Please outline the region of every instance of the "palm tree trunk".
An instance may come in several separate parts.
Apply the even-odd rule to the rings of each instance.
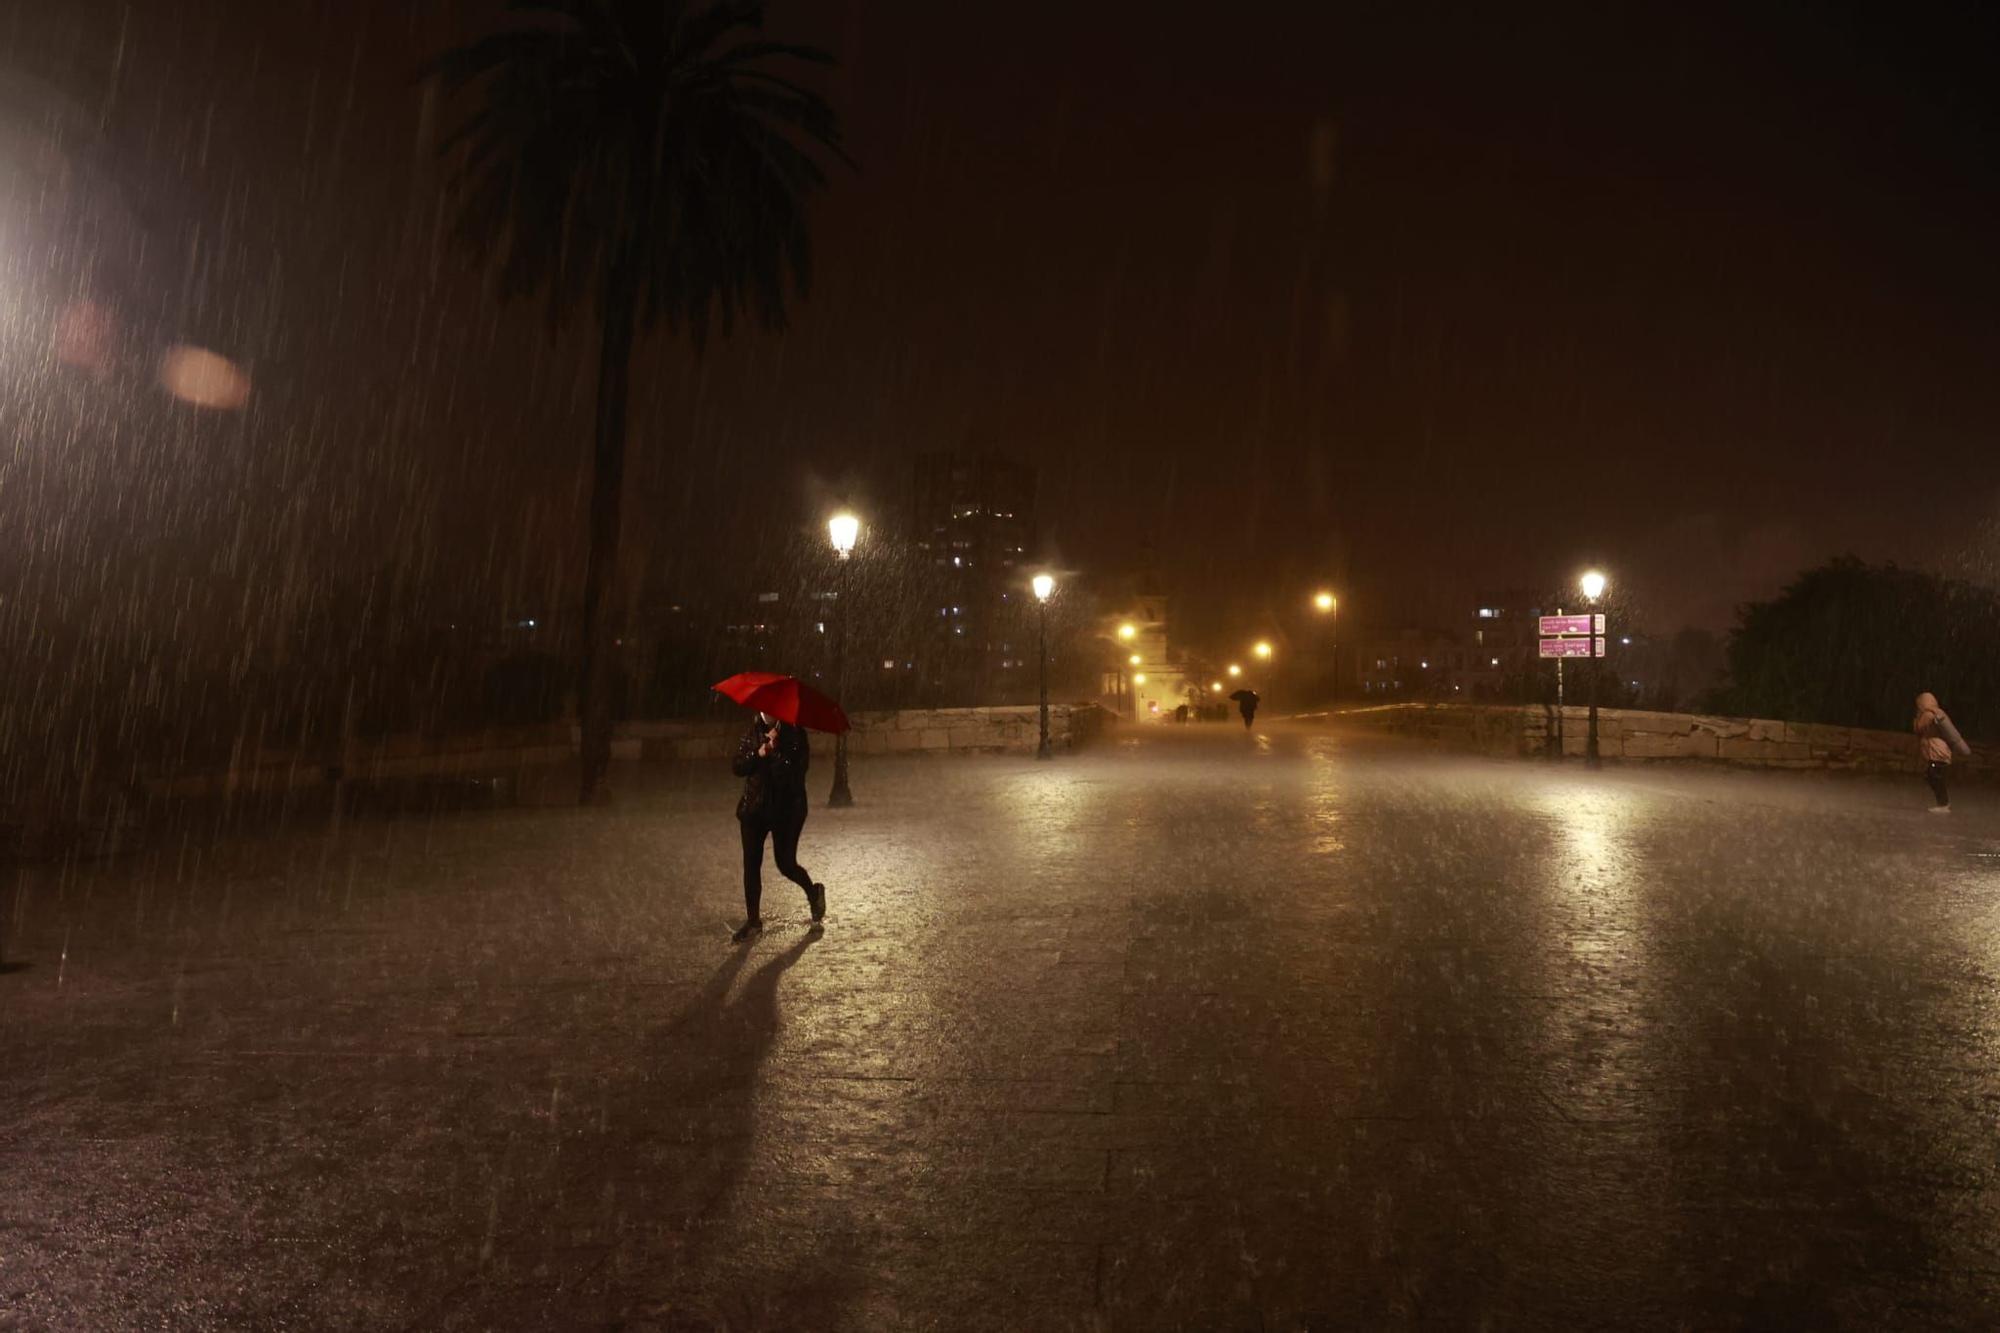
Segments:
[[[637,284],[618,272],[608,286],[603,311],[597,396],[588,556],[585,580],[582,657],[579,682],[582,764],[580,798],[586,804],[594,800],[611,759],[611,687],[614,633],[609,599],[616,586],[626,448],[626,422],[639,290]]]

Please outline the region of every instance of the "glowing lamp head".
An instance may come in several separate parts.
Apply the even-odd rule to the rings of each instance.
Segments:
[[[1134,653],[1129,656],[1128,660],[1128,664],[1132,666],[1139,666],[1143,660],[1139,654]]]
[[[1234,664],[1230,664],[1227,668],[1227,675],[1232,678],[1237,678],[1241,676],[1242,672],[1240,665]]]
[[[1120,625],[1117,631],[1117,635],[1120,640],[1129,642],[1135,638],[1137,631],[1136,626],[1128,622]]]
[[[1272,645],[1266,641],[1261,641],[1253,646],[1254,655],[1261,660],[1269,660],[1273,652]]]
[[[1586,599],[1594,602],[1600,598],[1606,588],[1607,582],[1606,576],[1594,569],[1583,574],[1579,581],[1580,590]]]
[[[1338,603],[1334,595],[1329,592],[1322,591],[1316,594],[1313,599],[1313,605],[1320,613],[1329,613],[1333,611]]]
[[[1037,600],[1046,604],[1052,594],[1055,586],[1054,577],[1046,573],[1042,573],[1034,576],[1030,583]]]
[[[859,519],[850,513],[842,512],[832,517],[828,522],[828,531],[833,548],[842,559],[850,556],[857,542],[860,525]]]
[[[1211,682],[1210,690],[1214,692],[1219,692],[1224,688],[1221,682]]]
[[[1147,676],[1143,673],[1136,673],[1132,678],[1134,685],[1139,686],[1143,686],[1147,681]]]

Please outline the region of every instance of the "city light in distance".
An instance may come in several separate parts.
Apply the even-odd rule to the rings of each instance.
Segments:
[[[1135,626],[1129,622],[1120,625],[1116,633],[1120,639],[1128,642],[1135,638],[1137,631]]]
[[[1135,673],[1132,678],[1134,685],[1144,685],[1147,681],[1147,676],[1143,673]]]
[[[1260,659],[1268,661],[1272,657],[1273,651],[1272,645],[1267,641],[1260,641],[1253,646],[1253,654]]]
[[[1231,664],[1226,668],[1226,673],[1229,677],[1234,678],[1240,677],[1242,673],[1241,665]]]
[[[1337,605],[1337,599],[1330,591],[1320,591],[1313,597],[1313,605],[1320,613],[1328,613],[1334,610]]]
[[[1143,658],[1138,654],[1134,653],[1129,656],[1128,660],[1128,664],[1135,667],[1141,664]]]

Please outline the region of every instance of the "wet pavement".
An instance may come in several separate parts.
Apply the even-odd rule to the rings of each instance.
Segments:
[[[746,950],[727,942],[740,913],[732,784],[718,764],[631,771],[612,808],[476,812],[210,841],[181,834],[123,862],[41,867],[17,879],[0,998],[0,1328],[364,1328],[1259,1329],[1371,1327],[1990,1327],[2000,1304],[2000,796],[1970,790],[1950,818],[1927,817],[1922,783],[1693,769],[1606,770],[1470,759],[1282,723],[1156,731],[1061,760],[913,758],[855,764],[856,809],[813,812],[800,857],[832,890],[825,932],[809,932],[802,896],[767,871],[768,934]]]

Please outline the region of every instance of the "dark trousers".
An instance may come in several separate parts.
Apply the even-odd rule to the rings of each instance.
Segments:
[[[1936,805],[1942,807],[1950,805],[1946,782],[1946,777],[1949,767],[1947,763],[1933,761],[1927,764],[1926,779],[1935,798]]]
[[[739,817],[742,838],[744,890],[747,918],[760,920],[761,876],[764,845],[767,835],[771,841],[776,865],[780,873],[803,889],[810,889],[813,883],[811,876],[798,862],[796,852],[809,808],[802,804],[776,814],[752,814]]]
[[[1247,730],[1252,726],[1255,712],[1255,709],[1246,707],[1240,710],[1243,722]]]

